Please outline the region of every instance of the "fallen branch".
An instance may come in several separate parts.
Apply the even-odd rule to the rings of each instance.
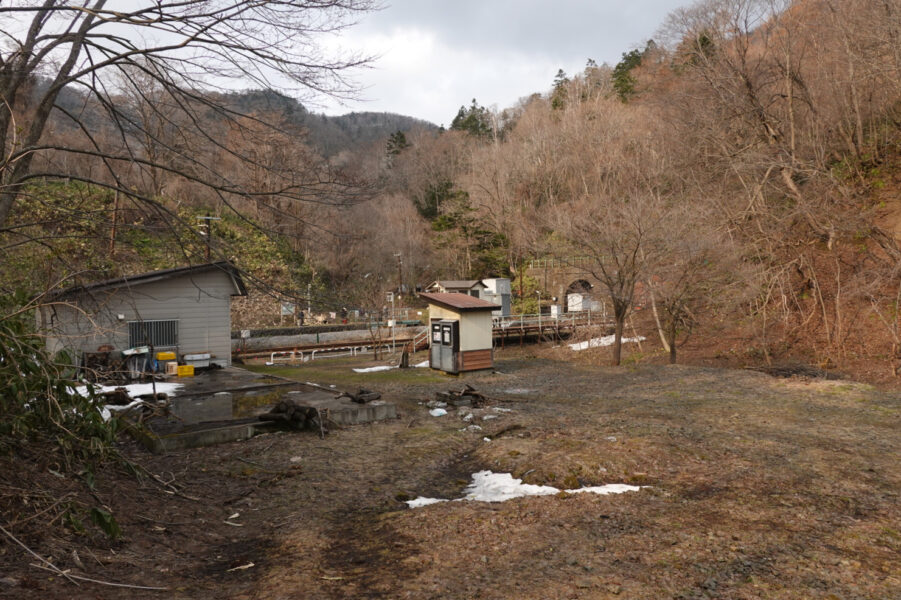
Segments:
[[[51,568],[30,562],[30,566],[42,569],[62,575],[68,578],[114,587],[154,591],[169,591],[170,588],[149,586],[143,586],[103,581],[82,576],[72,574],[67,571],[63,571],[59,569],[51,564]]]
[[[66,494],[50,506],[47,508],[29,517],[19,520],[13,522],[8,524],[11,527],[25,523],[42,515],[48,512],[74,495],[75,494],[71,492]]]
[[[142,520],[160,525],[169,526],[180,526],[193,525],[198,523],[196,521],[176,522],[169,522],[161,521],[142,515],[138,514],[134,514],[134,518],[135,517]]]
[[[166,493],[182,497],[189,500],[199,502],[200,498],[193,497],[183,493],[178,487],[170,482],[163,481],[162,478],[155,474],[147,471],[153,479],[166,488],[170,488],[170,490],[162,490]],[[174,482],[174,476],[172,480]]]
[[[74,584],[78,586],[77,582],[73,580],[73,577],[60,570],[54,565],[36,553],[10,533],[10,532],[1,526],[0,525],[0,530],[6,535],[30,554],[39,560],[49,565],[49,569],[67,578]],[[47,568],[46,566],[41,568]]]

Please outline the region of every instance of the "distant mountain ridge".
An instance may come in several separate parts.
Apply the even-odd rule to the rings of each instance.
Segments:
[[[311,112],[299,101],[274,90],[257,89],[217,94],[218,100],[231,109],[243,114],[280,113],[290,123],[307,129],[309,133],[308,141],[323,157],[331,157],[343,151],[385,140],[396,131],[408,132],[416,129],[433,130],[439,129],[435,124],[419,119],[394,113],[378,112],[353,112],[338,116],[332,116]],[[78,114],[83,121],[94,129],[99,129],[109,122],[107,117],[98,111],[92,111],[82,91],[72,86],[62,90],[56,104],[67,112]],[[52,81],[46,78],[35,78],[31,92],[25,101],[33,103]],[[57,114],[57,123],[63,128],[75,128],[70,120]]]
[[[247,114],[255,112],[268,113],[280,111],[285,119],[292,123],[303,127],[309,131],[309,142],[325,157],[331,156],[355,146],[371,144],[383,140],[396,131],[406,132],[417,129],[434,130],[439,129],[435,124],[419,119],[394,113],[380,112],[353,112],[338,116],[332,116],[311,112],[297,100],[273,90],[247,90],[228,94],[225,99],[228,105],[239,112]]]

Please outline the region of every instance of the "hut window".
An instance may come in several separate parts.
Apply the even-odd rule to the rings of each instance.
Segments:
[[[151,345],[155,347],[160,347],[177,346],[178,340],[178,320],[156,320],[154,321],[132,321],[128,323],[129,337],[129,347],[133,348],[138,346]]]

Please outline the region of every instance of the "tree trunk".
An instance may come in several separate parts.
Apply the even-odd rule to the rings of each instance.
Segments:
[[[613,355],[612,362],[613,366],[619,366],[621,362],[621,358],[622,340],[625,323],[625,315],[621,315],[617,312],[615,315],[615,335],[613,347]]]
[[[672,323],[667,334],[668,339],[667,342],[669,354],[669,364],[677,364],[676,336],[676,325]]]

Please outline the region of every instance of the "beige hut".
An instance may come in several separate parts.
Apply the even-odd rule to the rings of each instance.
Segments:
[[[493,303],[468,295],[457,293],[421,293],[420,297],[429,303],[430,329],[430,367],[451,373],[493,368],[492,336],[492,312],[501,307]]]

